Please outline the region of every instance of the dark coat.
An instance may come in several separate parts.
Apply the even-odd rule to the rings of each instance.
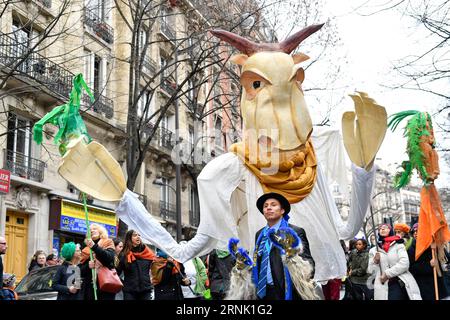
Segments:
[[[352,283],[358,284],[365,285],[369,276],[367,272],[368,265],[369,261],[369,254],[367,250],[363,250],[362,252],[359,252],[355,249],[350,252],[348,263],[348,269],[351,269],[351,274],[349,278]]]
[[[208,273],[210,284],[210,289],[211,293],[224,294],[228,291],[230,284],[231,269],[235,266],[235,258],[231,254],[223,258],[219,258],[215,250],[213,250],[209,256],[208,261]]]
[[[140,293],[153,290],[153,286],[151,282],[150,275],[150,271],[152,260],[142,259],[138,258],[129,264],[126,264],[126,257],[123,255],[121,255],[119,264],[117,268],[117,273],[120,274],[123,270],[123,277],[124,275],[123,284],[123,292]],[[139,247],[140,251],[134,248],[131,250],[137,252],[142,252],[146,247]]]
[[[69,291],[69,287],[70,286],[75,284],[76,277],[72,275],[76,273],[75,269],[71,268],[69,269],[72,265],[65,261],[58,269],[53,278],[52,283],[52,289],[58,292],[57,300],[81,300],[82,298],[81,294],[81,290],[79,290],[74,294]],[[71,282],[68,287],[68,281],[72,276]],[[77,275],[80,276],[80,274]]]
[[[172,271],[174,267],[174,263],[168,261],[163,271],[161,281],[160,283],[154,286],[155,292],[155,300],[180,300],[184,299],[181,287],[182,283],[182,277],[179,272],[173,274]],[[184,275],[184,266],[180,263],[180,270]]]
[[[92,269],[89,268],[89,259],[79,266],[82,279],[81,294],[84,300],[94,300],[94,295],[92,275]],[[100,248],[96,242],[92,249],[95,254],[96,258],[100,261],[102,265],[107,267],[111,269],[114,268],[114,264],[115,252],[113,248],[107,249]],[[99,290],[98,281],[97,279],[97,300],[115,300],[115,293],[104,292]]]
[[[416,240],[414,240],[408,250],[409,264],[410,262],[409,271],[414,277],[419,287],[422,300],[435,300],[434,277],[433,273],[433,269],[430,264],[430,262],[432,259],[432,252],[431,248],[426,249],[422,254],[416,262],[415,258]],[[447,290],[445,286],[443,277],[437,277],[439,294],[439,298],[441,299],[447,296]]]
[[[284,269],[282,261],[281,254],[280,250],[273,244],[270,253],[270,264],[275,290],[280,300],[284,300],[285,294],[285,288]],[[299,255],[304,259],[308,261],[312,264],[313,270],[311,277],[315,276],[314,275],[314,268],[315,264],[310,252],[309,245],[306,234],[303,228],[302,228],[289,224],[289,227],[293,229],[297,234],[301,240],[303,248],[303,252]],[[302,300],[298,292],[294,289],[292,294],[293,300]],[[255,244],[260,234],[264,228],[261,228],[256,234],[255,240]],[[257,269],[259,273],[261,257],[258,257],[257,262]]]

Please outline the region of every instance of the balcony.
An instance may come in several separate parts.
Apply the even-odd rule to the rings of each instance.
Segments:
[[[19,60],[24,59],[16,68],[15,70],[18,74],[32,79],[44,86],[48,88],[50,92],[58,94],[61,97],[68,98],[71,89],[73,74],[69,71],[57,64],[53,62],[36,52],[29,53],[29,48],[12,37],[6,34],[0,33],[0,64],[8,68],[14,67]]]
[[[106,97],[102,95],[97,92],[93,92],[95,100],[94,102],[91,102],[90,98],[86,93],[83,97],[83,103],[88,106],[89,106],[90,109],[99,114],[103,114],[106,118],[111,119],[113,118],[114,114],[114,105],[113,100]]]
[[[65,101],[69,97],[72,86],[72,80],[75,75],[71,72],[60,65],[53,62],[42,55],[35,52],[29,53],[29,48],[6,34],[0,33],[0,65],[10,69],[25,56],[28,56],[16,67],[15,72],[20,76],[31,79],[48,90],[48,94],[59,100]],[[95,112],[102,113],[109,119],[113,117],[113,101],[102,95],[93,93],[96,98],[93,109]],[[91,105],[89,97],[85,96],[83,100],[87,105]]]
[[[112,44],[114,40],[114,31],[112,27],[96,14],[95,8],[87,8],[87,6],[84,10],[85,12],[84,17],[85,19],[84,24],[91,28],[94,34],[109,44]]]
[[[156,73],[156,69],[157,63],[152,59],[146,56],[144,59],[143,64],[143,71],[149,75],[153,75]]]
[[[148,136],[152,133],[154,126],[154,124],[150,122],[142,124],[142,133],[147,136]]]
[[[161,21],[161,34],[162,34],[169,40],[174,40],[175,38],[175,33],[174,29],[170,26],[168,22],[164,21]]]
[[[176,206],[172,204],[161,200],[160,203],[160,209],[161,217],[165,219],[165,220],[169,220],[176,221]]]
[[[174,146],[173,132],[165,128],[159,128],[158,131],[158,136],[159,146],[163,147],[169,150],[172,150]]]
[[[169,77],[166,77],[162,76],[161,81],[161,86],[160,84],[161,89],[165,91],[169,96],[171,96],[175,93],[176,89],[176,84],[172,81],[167,78]]]
[[[37,159],[32,158],[21,153],[10,150],[4,149],[4,169],[8,170],[13,174],[17,176],[21,177],[38,182],[42,182],[44,179],[44,170],[46,166],[44,162]]]
[[[189,210],[189,222],[191,226],[193,226],[198,227],[200,222],[200,214],[198,210]]]

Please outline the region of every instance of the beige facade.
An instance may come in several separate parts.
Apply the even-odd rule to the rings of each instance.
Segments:
[[[41,249],[49,253],[71,239],[82,241],[83,233],[62,228],[65,213],[61,211],[58,201],[79,202],[79,192],[58,175],[57,170],[61,157],[52,140],[58,129],[50,124],[45,127],[43,146],[39,146],[32,141],[31,129],[34,123],[53,108],[66,102],[71,88],[71,78],[78,73],[83,73],[87,83],[94,92],[96,101],[92,106],[84,95],[81,109],[89,134],[107,148],[122,166],[126,175],[126,127],[129,99],[130,45],[132,34],[111,0],[69,1],[61,17],[57,18],[64,3],[60,0],[32,0],[8,5],[0,20],[1,41],[0,63],[1,81],[5,83],[0,89],[1,112],[0,143],[2,150],[1,167],[11,171],[11,189],[8,194],[0,195],[0,235],[9,232],[8,218],[26,215],[26,243],[26,250],[13,268],[23,270],[35,251]],[[180,135],[183,141],[193,143],[193,129],[196,125],[186,98],[182,97],[170,106],[157,134],[152,142],[135,184],[134,191],[139,193],[150,214],[161,220],[175,236],[175,168],[172,159],[175,106],[178,106]],[[148,48],[142,73],[142,85],[160,69],[165,60],[174,59],[174,51],[179,59],[187,59],[177,69],[176,78],[180,83],[189,71],[188,51],[174,50],[175,43],[169,41],[172,32],[176,38],[183,38],[194,18],[206,20],[196,9],[192,15],[192,9],[196,2],[179,2],[179,6],[171,7],[167,1],[168,16],[151,21],[144,27],[150,29],[151,44]],[[181,175],[181,205],[183,232],[187,236],[199,224],[199,208],[196,200],[194,181],[195,175],[212,158],[211,151],[216,155],[226,150],[233,141],[225,136],[218,144],[214,137],[217,119],[221,119],[218,129],[230,128],[240,131],[240,124],[236,101],[232,110],[212,112],[200,121],[202,128],[199,133],[206,156],[198,165],[183,165]],[[205,105],[204,114],[216,105],[227,102],[225,96],[207,101],[207,94],[214,84],[209,79],[198,90],[197,102]],[[170,86],[157,86],[151,108],[153,113],[170,98]],[[94,207],[109,213],[116,205],[94,199],[89,203]],[[236,81],[219,81],[219,88],[226,93],[238,89]],[[44,37],[55,19],[59,19],[51,34],[61,33],[55,37]],[[20,248],[9,247],[6,259],[10,259]],[[44,38],[29,56],[25,51]],[[214,66],[205,70],[203,76],[217,72]],[[153,184],[156,179],[170,186]],[[155,77],[154,84],[161,80]],[[182,13],[191,10],[189,15]]]

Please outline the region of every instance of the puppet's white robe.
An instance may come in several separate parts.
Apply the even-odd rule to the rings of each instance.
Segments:
[[[115,212],[130,228],[138,231],[143,239],[162,249],[175,259],[183,263],[193,257],[206,254],[215,248],[226,249],[228,241],[232,236],[241,239],[240,245],[253,253],[256,232],[267,223],[256,207],[256,200],[264,193],[257,179],[246,167],[240,158],[233,153],[226,153],[214,159],[207,164],[198,177],[198,185],[200,208],[200,223],[196,236],[186,244],[180,245],[171,236],[146,210],[135,194],[127,189]],[[336,181],[345,193],[347,188],[346,179],[347,170],[344,159],[344,150],[340,133],[336,130],[319,130],[315,128],[312,139],[318,161],[317,179],[311,193],[300,202],[292,204],[289,223],[304,228],[315,263],[315,280],[324,281],[345,276],[347,270],[345,256],[339,240],[352,238],[357,234],[361,227],[368,208],[374,175],[374,168],[369,172],[352,164],[352,187],[350,213],[347,221],[343,223],[331,194],[328,181]]]

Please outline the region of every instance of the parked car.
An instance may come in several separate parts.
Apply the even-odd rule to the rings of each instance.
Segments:
[[[55,275],[59,266],[55,265],[56,266],[50,266],[38,269],[32,271],[26,275],[24,277],[16,287],[15,290],[19,297],[19,300],[56,300],[58,293],[51,288],[54,275]]]

